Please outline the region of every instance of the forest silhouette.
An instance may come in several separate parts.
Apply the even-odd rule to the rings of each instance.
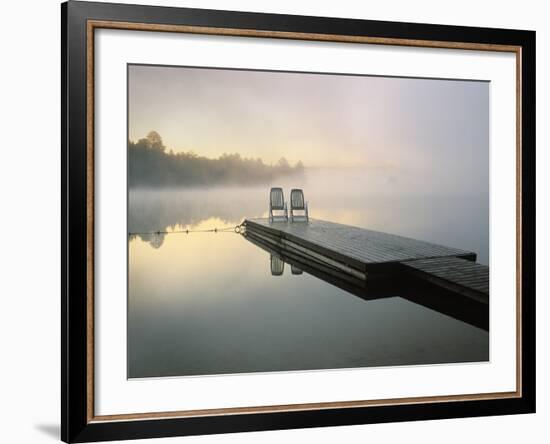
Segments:
[[[157,188],[179,186],[253,185],[266,184],[283,176],[301,175],[304,171],[304,166],[300,160],[295,166],[291,166],[286,159],[282,158],[274,165],[266,164],[259,158],[255,159],[241,157],[238,153],[224,154],[216,159],[200,156],[192,152],[181,152],[175,153],[171,150],[167,151],[159,134],[155,131],[151,131],[145,138],[140,139],[136,142],[128,141],[128,151],[129,187],[152,187]]]

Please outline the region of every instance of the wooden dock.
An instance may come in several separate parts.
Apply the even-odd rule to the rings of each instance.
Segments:
[[[330,269],[359,281],[374,277],[391,276],[409,274],[428,281],[449,290],[474,299],[479,302],[488,303],[489,285],[489,272],[488,267],[475,263],[476,256],[474,252],[448,247],[410,238],[321,220],[310,219],[309,223],[299,222],[292,223],[283,221],[271,222],[267,219],[247,219],[245,223],[247,236],[289,256]]]
[[[479,301],[487,303],[489,294],[489,267],[484,265],[479,264],[455,257],[444,257],[440,258],[421,259],[410,261],[402,262],[409,272],[436,285],[457,293],[463,294]]]

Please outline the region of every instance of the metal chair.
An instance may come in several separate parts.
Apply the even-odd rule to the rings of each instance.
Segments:
[[[284,196],[282,188],[278,187],[270,189],[269,214],[269,222],[278,221],[288,221],[288,212],[286,203],[284,200]],[[283,214],[274,214],[274,211],[281,212]]]
[[[302,221],[309,222],[308,211],[308,207],[307,202],[305,202],[303,191],[300,189],[292,189],[290,196],[290,218],[291,222],[298,221]],[[304,213],[300,215],[296,215],[295,212],[296,210]]]

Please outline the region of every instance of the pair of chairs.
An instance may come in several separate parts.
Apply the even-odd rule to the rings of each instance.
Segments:
[[[270,189],[269,214],[269,218],[270,222],[277,221],[289,221],[289,212],[284,197],[283,191],[281,187],[276,187]],[[300,221],[309,222],[308,211],[308,205],[304,198],[304,192],[300,189],[292,189],[290,196],[290,222]]]

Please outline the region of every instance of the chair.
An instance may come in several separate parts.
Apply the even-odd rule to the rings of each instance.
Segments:
[[[300,189],[292,189],[290,197],[290,218],[291,222],[298,221],[302,221],[309,222],[308,211],[308,207],[307,202],[305,202],[303,191]],[[299,215],[294,215],[295,211],[303,211],[303,214]]]
[[[284,196],[282,188],[278,187],[270,189],[269,214],[269,221],[271,222],[279,220],[282,221],[288,221],[288,214],[286,202],[284,200]],[[274,211],[281,212],[284,214],[274,214]]]

